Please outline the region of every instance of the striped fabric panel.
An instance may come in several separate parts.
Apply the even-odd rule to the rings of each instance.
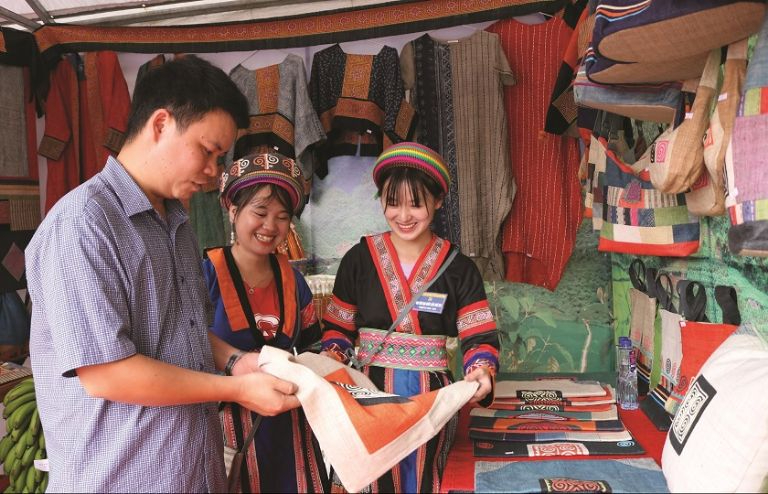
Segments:
[[[743,108],[743,116],[754,116],[768,113],[768,87],[755,87],[745,91],[742,102]]]
[[[749,221],[768,220],[768,199],[760,199],[762,200],[746,201],[735,205],[729,208],[729,214],[732,224],[740,224]]]
[[[684,195],[666,194],[654,189],[643,189],[639,192],[639,197],[633,201],[627,200],[627,189],[621,187],[611,186],[606,186],[607,194],[606,200],[607,204],[616,205],[634,203],[650,209],[669,208],[680,206],[685,206]],[[683,207],[683,211],[688,209]]]
[[[34,230],[38,227],[41,221],[40,206],[39,197],[33,196],[31,197],[10,198],[9,202],[9,215],[11,230],[15,231]]]
[[[8,200],[0,200],[0,225],[5,225],[10,224],[10,204]]]
[[[636,15],[647,9],[651,4],[651,0],[644,0],[630,5],[626,5],[626,2],[619,2],[621,5],[607,5],[605,2],[599,4],[595,12],[596,17],[609,22],[619,21]]]

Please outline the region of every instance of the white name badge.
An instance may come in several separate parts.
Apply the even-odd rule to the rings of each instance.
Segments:
[[[443,312],[444,306],[447,298],[447,294],[436,293],[432,292],[424,292],[415,303],[415,309],[421,312],[426,312],[440,314]]]

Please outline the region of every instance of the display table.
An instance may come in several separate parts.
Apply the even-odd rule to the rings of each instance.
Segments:
[[[502,462],[512,460],[507,458],[477,458],[473,456],[472,442],[469,438],[469,411],[471,407],[467,406],[461,410],[458,429],[455,443],[449,454],[447,463],[441,484],[441,492],[474,492],[474,467],[475,461],[497,461]],[[631,458],[652,457],[660,466],[662,450],[666,436],[665,432],[658,431],[642,411],[638,410],[630,411],[619,410],[620,418],[635,438],[646,451],[646,455],[636,455]],[[612,455],[608,456],[586,456],[518,457],[513,459],[519,461],[530,461],[580,459],[607,459],[628,458],[625,456]]]

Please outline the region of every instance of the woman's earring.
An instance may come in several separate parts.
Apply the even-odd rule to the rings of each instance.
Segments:
[[[231,223],[231,230],[230,241],[230,245],[234,245],[235,241],[235,228],[234,223]]]

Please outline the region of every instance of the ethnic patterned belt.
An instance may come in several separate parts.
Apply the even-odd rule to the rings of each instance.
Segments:
[[[437,335],[417,335],[408,333],[392,332],[387,337],[387,331],[369,328],[361,328],[359,334],[360,338],[358,354],[358,360],[364,361],[379,348],[379,346],[383,341],[383,348],[373,356],[369,364],[379,366],[411,370],[442,371],[448,370],[448,361],[446,349],[447,336]]]

